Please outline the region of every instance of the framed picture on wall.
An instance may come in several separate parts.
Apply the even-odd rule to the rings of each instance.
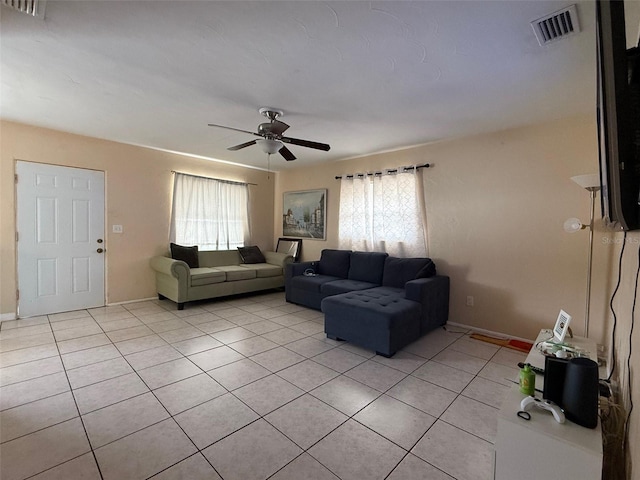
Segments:
[[[318,189],[316,190],[310,190],[290,192],[285,192],[283,200],[283,235],[287,237],[293,237],[306,238],[316,240],[326,240],[326,201],[327,189]]]

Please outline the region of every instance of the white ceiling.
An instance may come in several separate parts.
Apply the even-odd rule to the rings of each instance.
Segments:
[[[289,145],[299,160],[287,163],[278,155],[272,158],[271,167],[277,170],[322,161],[344,158],[550,120],[595,110],[595,7],[592,1],[577,1],[582,33],[540,48],[528,22],[574,3],[565,1],[400,1],[378,2],[350,1],[325,2],[315,1],[47,1],[44,21],[0,7],[0,51],[1,55],[0,114],[4,119],[127,143],[193,154],[261,168],[266,167],[266,156],[257,145],[233,153],[225,148],[257,137],[206,126],[210,122],[253,131],[265,119],[256,112],[259,106],[272,106],[286,111],[282,120],[292,126],[285,135],[331,144],[329,153]]]

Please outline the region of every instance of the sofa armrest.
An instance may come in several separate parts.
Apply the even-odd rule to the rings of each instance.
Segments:
[[[426,301],[435,294],[444,294],[445,292],[448,298],[449,286],[449,277],[440,275],[435,275],[435,276],[408,281],[405,285],[405,297],[410,300],[416,301],[422,303]]]
[[[181,303],[187,301],[190,282],[190,268],[185,262],[162,256],[157,256],[150,259],[150,266],[156,273],[156,287],[159,293],[176,302]]]
[[[307,261],[309,262],[290,263],[286,265],[285,272],[285,283],[293,277],[302,275],[307,269],[312,269],[315,271],[317,268],[317,261]]]
[[[276,252],[265,251],[263,254],[267,263],[281,267],[284,269],[286,265],[293,262],[293,256],[289,254]]]
[[[421,333],[424,333],[438,326],[443,325],[447,322],[449,310],[449,298],[450,280],[448,276],[436,275],[432,277],[412,280],[405,284],[405,297],[410,300],[420,303],[422,307],[422,318]]]
[[[150,267],[157,272],[180,279],[181,277],[188,279],[190,275],[190,269],[186,262],[180,260],[176,260],[162,256],[157,256],[150,259]]]

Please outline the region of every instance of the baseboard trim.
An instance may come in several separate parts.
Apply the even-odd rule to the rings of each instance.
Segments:
[[[131,300],[120,302],[106,303],[105,306],[114,306],[135,303],[146,301],[150,301],[157,300],[157,297],[150,297],[147,298]],[[0,322],[8,321],[19,319],[18,318],[15,312],[6,313],[0,314]],[[92,307],[89,309],[96,308],[101,308],[99,307]],[[21,317],[24,318],[31,318],[29,317]]]
[[[10,312],[12,313],[8,313],[0,314],[0,322],[5,321],[9,321],[18,319],[15,312]]]
[[[110,302],[105,305],[108,306],[115,306],[129,304],[141,302],[146,301],[151,301],[159,299],[156,297],[150,297],[148,298],[130,300],[119,302]]]
[[[449,325],[467,329],[471,330],[475,332],[503,339],[512,339],[526,342],[533,343],[535,339],[533,340],[521,337],[513,336],[502,333],[467,325],[465,324],[454,322],[448,322],[444,326]]]

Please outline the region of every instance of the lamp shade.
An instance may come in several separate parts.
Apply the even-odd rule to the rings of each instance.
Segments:
[[[600,190],[601,185],[600,183],[600,179],[598,174],[586,174],[584,175],[580,175],[571,177],[571,180],[583,188],[590,190]]]
[[[586,227],[586,226],[582,224],[580,220],[577,218],[568,218],[564,223],[563,227],[566,233],[574,233]]]

